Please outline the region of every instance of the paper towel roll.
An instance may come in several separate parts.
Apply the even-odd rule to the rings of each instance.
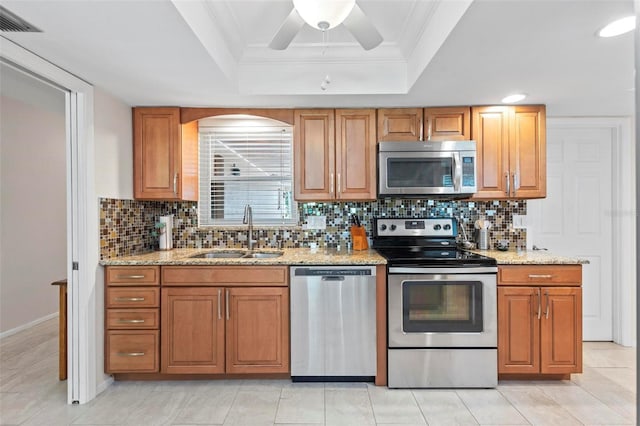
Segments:
[[[173,247],[173,241],[172,237],[173,231],[173,215],[168,215],[166,216],[160,216],[159,222],[164,225],[159,231],[159,246],[160,250],[171,250]]]

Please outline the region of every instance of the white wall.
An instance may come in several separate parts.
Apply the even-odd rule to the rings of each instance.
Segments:
[[[132,108],[97,87],[94,92],[94,129],[96,164],[96,192],[99,197],[126,199],[133,199],[133,154],[132,131]]]
[[[96,195],[101,198],[133,199],[133,167],[132,114],[131,107],[98,88],[94,88],[94,142],[95,164],[95,179]],[[97,265],[95,279],[95,331],[93,335],[95,339],[96,373],[98,390],[103,390],[108,383],[108,376],[104,374],[104,268]]]
[[[23,326],[58,312],[58,287],[52,287],[49,283],[66,277],[66,176],[65,101],[62,92],[3,65],[0,95],[0,151],[1,155],[0,184],[0,333],[9,334]]]

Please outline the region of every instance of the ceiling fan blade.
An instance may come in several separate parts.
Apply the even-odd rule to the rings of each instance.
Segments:
[[[353,9],[347,18],[343,22],[344,25],[362,46],[366,50],[371,50],[380,44],[383,40],[383,38],[356,2]]]
[[[286,49],[305,23],[305,22],[294,8],[284,21],[280,28],[269,44],[269,48],[276,50],[282,50]]]

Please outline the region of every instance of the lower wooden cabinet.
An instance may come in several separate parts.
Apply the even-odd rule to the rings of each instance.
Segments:
[[[106,343],[105,350],[106,354],[105,363],[105,369],[107,373],[149,373],[158,372],[159,368],[159,335],[157,330],[134,331],[128,330],[108,330],[106,336]]]
[[[161,372],[165,373],[184,374],[199,373],[220,374],[225,372],[224,346],[225,324],[223,317],[223,288],[203,287],[187,288],[162,288],[161,323],[162,361]]]
[[[502,375],[516,374],[521,375],[563,375],[582,372],[582,297],[580,265],[556,266],[511,266],[499,268],[498,289],[498,373]],[[523,276],[520,282],[509,281],[509,277]],[[546,285],[533,285],[538,281],[543,281]],[[508,281],[510,285],[503,285]]]
[[[162,373],[179,374],[205,374],[289,373],[289,302],[288,287],[176,287],[162,289],[162,313],[161,332]]]

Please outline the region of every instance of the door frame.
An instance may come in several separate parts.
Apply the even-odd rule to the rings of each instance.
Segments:
[[[632,117],[547,117],[547,128],[570,129],[608,128],[612,133],[612,194],[613,202],[611,214],[612,218],[612,283],[613,341],[624,346],[636,346],[636,244],[635,202],[636,204],[635,180],[636,173],[635,158],[634,129]]]
[[[86,403],[95,397],[99,386],[104,389],[105,383],[98,384],[96,325],[97,314],[96,289],[99,273],[99,218],[98,201],[95,191],[95,171],[93,124],[93,86],[6,38],[0,36],[0,57],[3,61],[65,91],[66,124],[67,247],[68,314],[67,319],[68,341],[67,360],[68,366],[67,403]],[[80,265],[76,270],[74,264]]]

